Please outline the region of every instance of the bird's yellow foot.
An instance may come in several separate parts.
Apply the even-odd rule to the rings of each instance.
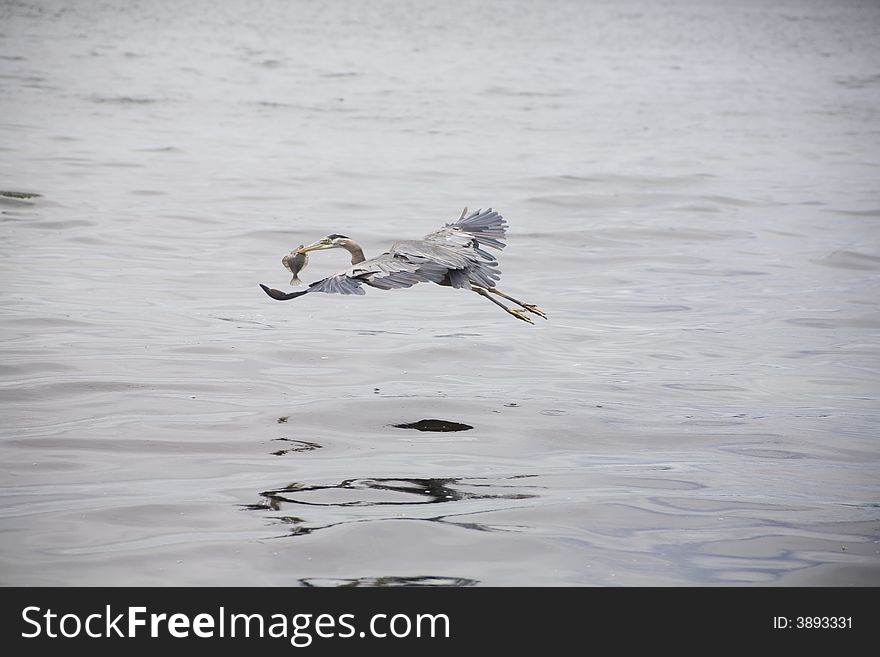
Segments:
[[[518,309],[508,309],[509,313],[518,318],[531,324],[535,324],[534,323],[529,316],[522,311]]]
[[[540,316],[545,319],[547,319],[547,315],[536,306],[532,304],[523,304],[523,307],[529,311]]]

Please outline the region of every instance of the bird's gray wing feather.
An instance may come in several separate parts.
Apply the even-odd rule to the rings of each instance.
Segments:
[[[440,229],[429,234],[421,242],[404,244],[418,244],[420,252],[427,252],[428,256],[449,266],[447,282],[454,287],[468,287],[472,284],[484,287],[493,287],[500,276],[496,258],[482,247],[503,249],[507,224],[501,215],[491,209],[478,210],[469,214],[462,213],[462,217]]]
[[[480,245],[502,250],[505,246],[504,241],[507,225],[502,215],[490,208],[487,210],[478,210],[425,236],[425,241],[453,244],[457,246],[467,246],[476,241],[474,248],[480,251]]]
[[[484,287],[492,287],[500,277],[496,259],[481,247],[504,248],[506,222],[501,215],[491,209],[473,212],[428,235],[422,240],[396,242],[389,251],[354,265],[345,271],[318,281],[309,285],[309,291],[344,294],[365,294],[361,286],[365,284],[382,289],[406,288],[421,282],[439,283],[445,280],[454,287],[469,287],[471,283]]]
[[[364,294],[363,283],[382,289],[406,288],[421,282],[440,282],[447,271],[447,267],[431,260],[429,257],[414,253],[396,252],[392,250],[361,262],[338,274],[326,278],[311,284],[309,291],[344,294]]]

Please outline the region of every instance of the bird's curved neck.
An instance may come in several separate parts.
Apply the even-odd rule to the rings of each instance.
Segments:
[[[353,265],[358,264],[366,260],[363,250],[357,243],[352,240],[350,240],[342,246],[351,254],[351,264]]]

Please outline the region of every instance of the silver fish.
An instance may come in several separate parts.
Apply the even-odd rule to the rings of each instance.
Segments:
[[[304,245],[302,243],[298,248],[282,258],[282,263],[292,274],[291,285],[296,286],[303,284],[298,276],[299,272],[308,264],[308,255],[299,251]]]

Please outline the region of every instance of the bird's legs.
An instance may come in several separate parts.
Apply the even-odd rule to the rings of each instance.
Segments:
[[[495,294],[512,302],[531,312],[540,316],[545,319],[547,318],[544,312],[542,311],[536,306],[532,304],[526,304],[503,293],[495,288],[487,288],[488,292]]]
[[[534,325],[534,322],[521,310],[509,308],[491,296],[486,288],[484,288],[472,285],[471,289],[475,292],[486,298],[503,309],[503,310],[517,318]]]

